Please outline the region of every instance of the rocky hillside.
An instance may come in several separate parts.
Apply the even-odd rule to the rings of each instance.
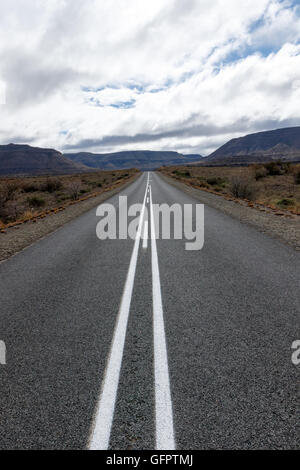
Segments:
[[[77,173],[87,171],[87,169],[84,165],[71,161],[56,150],[33,147],[26,145],[8,144],[10,145],[0,145],[0,175],[13,175],[17,174],[28,175],[53,174],[66,174]]]
[[[281,159],[279,160],[295,162],[300,161],[300,127],[294,127],[250,134],[240,138],[236,138],[231,140],[203,160],[203,164],[232,164],[262,162]]]

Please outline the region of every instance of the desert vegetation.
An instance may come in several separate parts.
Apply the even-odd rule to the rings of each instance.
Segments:
[[[217,167],[191,166],[183,167],[164,167],[159,170],[163,173],[174,178],[182,181],[194,187],[217,194],[223,197],[248,201],[249,205],[257,204],[268,207],[274,210],[283,211],[288,211],[295,214],[300,214],[300,164],[294,164],[278,161],[271,161],[273,162],[252,165],[243,167],[233,167],[229,166]]]
[[[20,222],[35,220],[37,217],[42,218],[49,214],[63,210],[69,205],[96,196],[101,193],[121,184],[132,177],[138,170],[116,170],[114,171],[100,171],[76,175],[25,177],[12,177],[0,178],[0,230]]]

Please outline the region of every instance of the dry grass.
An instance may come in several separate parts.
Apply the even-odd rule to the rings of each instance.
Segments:
[[[201,167],[192,166],[184,167],[163,167],[159,171],[194,187],[220,195],[228,199],[241,199],[249,201],[249,205],[257,204],[265,206],[278,211],[287,211],[294,214],[300,214],[300,164],[283,164],[277,162],[276,164],[252,165],[248,167]]]
[[[134,169],[130,170],[99,171],[86,174],[72,175],[67,175],[52,177],[43,176],[31,177],[10,177],[0,178],[0,231],[8,227],[39,218],[43,218],[50,214],[64,210],[67,206],[96,196],[128,181],[138,170]]]

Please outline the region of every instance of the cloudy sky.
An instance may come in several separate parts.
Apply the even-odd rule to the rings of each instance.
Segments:
[[[65,152],[76,151],[90,151],[107,152],[131,149],[176,150],[185,153],[199,153],[206,155],[231,138],[257,131],[296,125],[300,125],[300,0],[57,0],[11,0],[0,2],[0,90],[6,85],[6,104],[0,104],[0,144],[12,142],[51,147]]]

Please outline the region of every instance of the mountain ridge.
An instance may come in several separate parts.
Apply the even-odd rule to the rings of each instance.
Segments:
[[[236,164],[241,163],[249,163],[262,162],[280,159],[284,161],[300,161],[300,126],[298,127],[283,128],[269,131],[263,131],[246,135],[241,137],[232,139],[223,145],[208,156],[203,158],[201,164],[214,163]]]
[[[123,151],[111,153],[94,153],[90,152],[68,153],[63,154],[68,158],[75,162],[80,163],[92,168],[96,168],[106,170],[117,169],[138,168],[142,170],[153,170],[162,166],[171,165],[183,165],[200,161],[202,157],[198,154],[186,155],[173,151],[161,151],[139,150],[135,150],[133,151]]]
[[[46,148],[33,147],[27,144],[15,144],[11,143],[7,145],[0,145],[0,175],[34,175],[49,174],[53,175],[58,174],[69,174],[87,171],[90,170],[80,164],[75,163],[63,156],[63,154],[57,150]]]

